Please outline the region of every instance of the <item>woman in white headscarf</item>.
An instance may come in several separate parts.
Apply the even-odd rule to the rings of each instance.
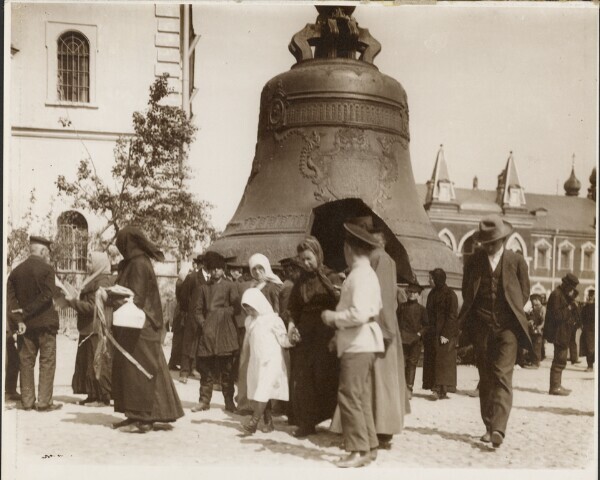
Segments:
[[[250,434],[254,433],[261,418],[265,419],[263,432],[273,431],[270,400],[278,400],[287,401],[289,396],[288,375],[283,349],[293,346],[288,339],[286,328],[282,320],[258,288],[249,288],[243,295],[241,303],[248,316],[245,322],[247,348],[248,346],[247,393],[248,397],[253,403],[253,413],[251,419],[243,424],[243,429]]]
[[[94,359],[99,340],[94,323],[95,294],[99,287],[108,287],[112,284],[110,259],[105,252],[91,252],[88,256],[88,270],[90,274],[84,281],[81,287],[81,292],[78,298],[67,297],[68,304],[77,311],[77,327],[79,331],[79,344],[76,356],[75,369],[72,381],[72,386],[74,394],[87,394],[87,398],[78,403],[83,404],[89,404],[93,406],[109,405],[111,396],[111,375],[109,364],[100,369],[100,379],[96,378],[94,367]]]
[[[260,290],[263,295],[271,306],[275,313],[279,313],[279,296],[283,283],[279,277],[273,273],[269,260],[265,255],[258,253],[251,256],[248,263],[252,279],[250,287]],[[246,390],[246,374],[248,366],[248,349],[245,336],[240,353],[238,380],[237,412],[241,414],[249,414],[252,409],[247,397]]]

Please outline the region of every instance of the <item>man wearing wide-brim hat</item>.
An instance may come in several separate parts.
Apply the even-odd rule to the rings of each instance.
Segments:
[[[480,221],[478,230],[473,239],[481,245],[469,259],[464,267],[462,293],[464,302],[459,315],[459,321],[473,344],[480,378],[480,404],[481,416],[487,431],[480,439],[484,442],[491,442],[495,448],[499,447],[504,439],[512,403],[512,377],[519,347],[531,349],[531,340],[529,336],[527,319],[523,308],[529,298],[530,284],[527,266],[523,256],[504,248],[505,240],[513,231],[512,226],[498,215],[490,215]]]
[[[550,384],[549,393],[553,395],[566,396],[571,392],[562,386],[562,372],[566,366],[569,345],[573,329],[579,324],[579,311],[575,300],[578,294],[576,288],[579,283],[578,277],[568,272],[562,279],[562,283],[550,294],[546,308],[546,318],[544,332],[544,338],[554,344],[554,352],[550,375]]]
[[[30,236],[30,256],[13,270],[9,276],[7,290],[7,301],[12,316],[18,325],[18,338],[20,370],[21,399],[24,410],[36,409],[45,412],[59,409],[63,404],[53,403],[53,384],[56,366],[56,335],[59,328],[59,318],[52,302],[56,292],[54,268],[50,265],[50,247],[52,242],[42,237]],[[34,369],[39,352],[39,382],[37,404],[36,403]]]

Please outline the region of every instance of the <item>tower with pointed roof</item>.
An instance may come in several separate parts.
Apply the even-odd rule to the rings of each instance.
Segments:
[[[505,167],[498,177],[498,183],[496,191],[496,203],[502,208],[505,213],[513,212],[517,213],[526,211],[526,202],[524,189],[520,181],[515,160],[511,150]]]
[[[448,168],[445,158],[443,146],[441,144],[436,157],[435,165],[430,179],[427,183],[427,194],[424,208],[429,209],[432,205],[444,207],[444,205],[452,207],[457,207],[456,200],[456,196],[453,183],[450,179]]]
[[[572,160],[572,167],[570,176],[564,184],[565,196],[578,196],[581,188],[581,182],[577,178],[575,174],[574,169],[575,156],[573,153]]]

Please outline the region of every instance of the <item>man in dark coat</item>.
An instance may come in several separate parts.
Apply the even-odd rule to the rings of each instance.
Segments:
[[[429,272],[432,289],[427,297],[427,314],[431,327],[434,331],[433,340],[435,352],[434,373],[434,400],[441,399],[448,399],[447,392],[456,390],[457,376],[457,352],[456,347],[458,339],[458,300],[456,294],[446,284],[446,272],[439,267]]]
[[[409,391],[409,398],[412,398],[412,394],[417,366],[420,358],[422,347],[422,338],[428,326],[427,309],[417,301],[422,290],[422,287],[416,283],[410,283],[406,289],[406,293],[408,298],[406,302],[399,305],[397,312],[397,316],[403,348],[405,364],[405,376],[407,387]]]
[[[529,327],[529,331],[533,346],[530,357],[532,368],[538,368],[542,359],[543,334],[546,312],[546,307],[541,303],[543,298],[538,294],[532,294],[530,297],[532,308],[528,315]]]
[[[50,249],[51,242],[41,237],[30,236],[30,256],[13,270],[8,278],[7,301],[18,327],[18,340],[22,404],[24,410],[31,410],[36,404],[34,370],[36,359],[39,352],[39,380],[37,410],[46,412],[61,408],[63,404],[53,403],[53,384],[56,366],[56,336],[59,326],[59,318],[53,304],[53,298],[56,291],[54,270],[50,264]]]
[[[5,401],[14,401],[22,399],[17,391],[17,387],[19,372],[19,354],[15,342],[15,335],[18,331],[18,325],[16,321],[13,317],[12,310],[17,308],[7,304],[6,307],[6,338],[5,345],[6,349],[5,360]]]
[[[180,314],[183,322],[183,333],[181,351],[181,367],[179,379],[180,383],[186,383],[190,374],[194,374],[196,366],[196,354],[198,339],[198,327],[194,317],[194,313],[193,309],[200,291],[200,287],[207,283],[208,274],[204,272],[204,260],[202,255],[198,255],[193,259],[194,269],[190,271],[176,291],[177,298],[179,303]]]
[[[569,344],[571,339],[572,331],[579,323],[579,316],[578,307],[575,301],[578,293],[576,288],[579,283],[578,277],[568,272],[562,279],[562,284],[555,288],[548,299],[544,332],[544,338],[554,345],[554,354],[550,372],[550,384],[549,393],[553,395],[568,396],[571,391],[561,386],[562,372],[566,366],[568,355]]]
[[[471,257],[465,266],[462,285],[463,303],[459,317],[459,323],[467,332],[473,344],[480,378],[479,391],[481,415],[487,431],[480,439],[485,442],[491,442],[495,448],[501,445],[504,438],[512,403],[512,377],[519,345],[531,348],[527,321],[523,308],[529,297],[530,285],[527,266],[523,256],[504,248],[504,241],[512,231],[512,226],[497,215],[492,215],[481,220],[474,239],[483,245]]]
[[[587,363],[586,372],[593,372],[595,357],[595,289],[589,289],[587,302],[581,309],[582,334],[581,339],[582,355],[586,357]]]
[[[226,258],[215,252],[207,252],[204,257],[206,264],[211,276],[209,283],[196,288],[198,293],[194,296],[193,315],[200,330],[196,354],[201,376],[200,383],[200,399],[198,405],[192,408],[193,412],[208,410],[210,406],[214,383],[220,380],[225,403],[225,411],[235,412],[233,373],[233,360],[239,349],[239,342],[235,315],[239,313],[240,303],[238,286],[229,280],[225,278]]]

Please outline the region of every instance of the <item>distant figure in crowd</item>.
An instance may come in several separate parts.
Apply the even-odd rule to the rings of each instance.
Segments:
[[[180,315],[183,322],[183,335],[181,351],[181,360],[179,382],[186,384],[190,375],[195,376],[199,378],[199,374],[196,370],[196,354],[198,343],[198,325],[194,316],[194,307],[197,301],[197,297],[201,290],[201,286],[207,284],[210,275],[204,269],[204,255],[197,255],[193,261],[193,270],[189,272],[179,287],[179,292],[175,291],[179,302]]]
[[[176,305],[171,328],[173,334],[172,339],[172,345],[170,357],[168,364],[170,370],[177,371],[181,369],[185,319],[187,312],[182,312],[182,304],[188,304],[189,298],[184,298],[182,294],[182,286],[191,270],[190,265],[186,263],[182,263],[177,277],[175,288],[175,293]]]
[[[383,306],[382,295],[377,276],[370,264],[369,255],[379,244],[378,240],[366,230],[354,224],[347,223],[343,225],[347,232],[344,247],[344,254],[347,265],[351,266],[351,270],[342,287],[340,299],[335,311],[325,310],[321,315],[323,321],[326,325],[336,328],[335,341],[337,354],[340,359],[340,373],[338,393],[338,399],[345,450],[350,454],[337,462],[337,466],[343,468],[360,467],[366,465],[375,459],[377,455],[378,440],[373,415],[373,393],[372,385],[376,352],[381,354],[384,350],[383,336],[380,325],[375,321]]]
[[[267,257],[259,253],[252,255],[249,259],[248,264],[252,280],[249,285],[253,288],[257,288],[267,300],[276,314],[279,314],[279,294],[283,284],[280,278],[272,272],[271,266]],[[244,336],[239,357],[238,392],[237,398],[238,406],[238,413],[247,413],[251,408],[247,396],[247,388],[246,384],[249,355],[249,347],[247,340]]]
[[[36,408],[40,413],[61,409],[62,404],[53,402],[53,387],[56,365],[56,336],[59,326],[59,318],[53,304],[53,298],[56,291],[54,270],[50,263],[50,241],[41,237],[30,236],[30,256],[12,271],[8,278],[7,299],[14,321],[17,325],[20,372],[21,399],[24,411]],[[34,369],[39,352],[39,383],[37,405],[36,404]]]
[[[159,289],[151,260],[164,261],[164,255],[145,235],[138,227],[127,226],[119,230],[116,240],[116,244],[124,259],[120,263],[116,284],[134,291],[133,303],[144,312],[146,318],[142,329],[128,328],[113,326],[115,341],[153,377],[149,380],[132,362],[115,348],[112,372],[112,392],[115,412],[124,413],[127,419],[113,426],[124,432],[133,433],[145,433],[152,430],[154,422],[171,423],[183,416],[183,410],[176,390],[170,375],[161,344],[162,331],[164,327]],[[113,300],[116,312],[123,300]]]
[[[73,394],[87,394],[87,398],[79,402],[80,405],[100,406],[109,405],[111,397],[111,370],[112,366],[109,362],[98,369],[101,376],[97,380],[94,366],[96,352],[99,344],[98,327],[94,321],[96,305],[96,292],[100,287],[106,288],[112,285],[109,256],[104,252],[91,252],[88,256],[87,266],[89,275],[81,285],[79,299],[67,295],[65,298],[68,303],[77,313],[77,328],[79,332],[79,341],[75,363],[75,369],[72,381]],[[105,362],[108,356],[102,356]]]
[[[550,386],[549,391],[550,395],[568,396],[571,391],[562,386],[562,372],[566,366],[569,344],[571,340],[572,331],[579,323],[579,316],[578,307],[575,300],[578,295],[576,288],[579,283],[578,277],[568,272],[562,279],[562,283],[553,290],[548,299],[544,332],[545,339],[554,344],[554,355],[550,372]]]
[[[321,311],[335,309],[339,296],[339,287],[341,281],[338,275],[324,265],[324,256],[321,246],[315,237],[309,236],[296,247],[304,268],[303,272],[291,291],[288,305],[289,317],[288,331],[291,337],[299,336],[299,343],[291,350],[292,364],[292,402],[294,410],[293,418],[299,427],[293,434],[297,437],[304,437],[316,432],[315,427],[323,421],[332,417],[337,403],[338,371],[338,364],[335,352],[329,351],[329,344],[335,332],[333,328],[324,324],[321,319]]]
[[[242,424],[244,431],[249,434],[255,433],[262,417],[265,423],[261,430],[265,433],[272,432],[274,428],[271,412],[271,400],[287,401],[289,393],[287,368],[282,349],[292,347],[282,320],[273,310],[271,305],[261,291],[256,288],[250,288],[244,292],[241,303],[248,316],[245,323],[248,351],[248,362],[246,383],[247,387],[247,396],[253,403],[253,412],[251,418]]]
[[[581,328],[581,324],[579,316],[578,316],[576,324],[572,327],[571,331],[571,335],[569,343],[569,358],[572,365],[575,365],[581,363],[579,359],[579,351],[577,339],[577,333]]]
[[[399,305],[397,313],[398,322],[403,346],[403,350],[405,362],[405,377],[410,399],[412,396],[417,366],[419,361],[422,349],[422,338],[428,326],[427,309],[417,301],[422,291],[422,287],[416,283],[410,283],[406,289],[407,301]]]
[[[201,374],[199,402],[191,411],[196,412],[209,409],[214,385],[220,379],[226,411],[235,412],[233,373],[233,367],[234,355],[239,351],[239,344],[235,317],[239,309],[239,298],[237,285],[225,278],[226,260],[223,256],[215,252],[208,252],[203,256],[211,277],[209,283],[205,285],[196,285],[197,292],[194,296],[194,303],[193,307],[194,317],[200,330],[197,351],[197,364]]]
[[[582,307],[581,312],[582,331],[581,340],[582,356],[586,356],[587,365],[586,372],[592,372],[594,367],[595,359],[595,316],[596,312],[595,307],[595,289],[590,289],[588,293],[587,303]]]
[[[496,214],[481,219],[474,240],[482,245],[482,249],[477,249],[465,265],[462,289],[464,302],[459,317],[473,344],[480,378],[479,387],[480,411],[487,432],[480,438],[484,442],[491,442],[495,449],[503,443],[512,404],[512,376],[519,346],[531,348],[527,320],[523,309],[529,297],[530,285],[527,266],[523,257],[505,248],[504,241],[512,231],[512,226]]]
[[[280,315],[287,329],[289,321],[288,303],[294,285],[301,276],[303,268],[301,263],[298,257],[289,257],[279,261],[283,269],[283,284],[279,296],[279,301]]]
[[[542,297],[538,294],[532,294],[530,297],[532,308],[528,315],[529,331],[533,346],[532,348],[530,360],[533,367],[539,368],[542,358],[543,334],[546,312],[546,307],[542,305]]]
[[[434,357],[433,368],[434,400],[448,398],[447,391],[456,391],[457,375],[457,351],[456,347],[458,339],[458,300],[456,294],[446,284],[446,272],[439,267],[429,272],[431,289],[427,299],[427,314],[430,326],[434,333],[433,338],[434,343],[433,347]]]
[[[5,401],[14,401],[21,400],[21,396],[17,391],[17,386],[19,374],[19,353],[16,344],[16,338],[18,331],[18,325],[11,310],[16,309],[7,302],[6,309],[6,314],[5,367],[5,385],[4,389],[5,395]]]

